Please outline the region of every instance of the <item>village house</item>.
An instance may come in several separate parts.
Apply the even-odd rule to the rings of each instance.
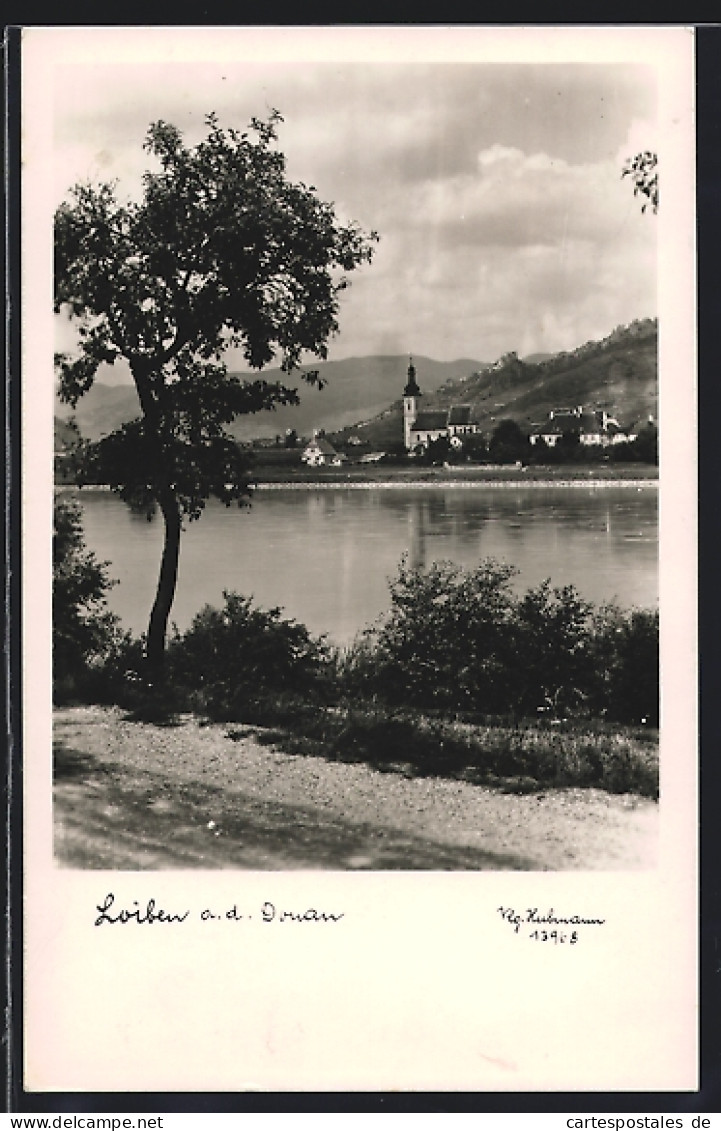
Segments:
[[[528,439],[533,446],[541,439],[550,447],[554,447],[563,437],[576,437],[583,446],[607,446],[634,441],[638,435],[635,429],[622,427],[616,418],[611,416],[604,410],[584,410],[583,405],[568,409],[550,410],[548,422],[533,430]]]
[[[301,460],[310,467],[331,466],[340,466],[348,460],[345,454],[338,452],[328,440],[314,433],[313,438],[301,454]]]
[[[448,438],[454,446],[459,446],[464,436],[479,432],[479,425],[472,418],[471,405],[452,405],[448,409],[419,411],[418,402],[422,394],[416,379],[416,371],[411,358],[407,373],[408,379],[404,389],[403,398],[404,428],[404,443],[407,451],[415,451],[427,447],[429,443],[443,437]]]

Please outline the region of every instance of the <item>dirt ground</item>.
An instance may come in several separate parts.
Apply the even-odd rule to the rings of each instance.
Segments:
[[[414,776],[403,771],[381,772],[369,766],[283,753],[261,729],[204,723],[188,715],[169,726],[133,722],[116,708],[72,707],[55,712],[55,852],[60,864],[77,868],[126,870],[194,868],[272,870],[309,869],[356,870],[619,870],[655,867],[659,805],[640,797],[611,795],[596,789],[558,789],[519,793],[483,787],[461,780]]]

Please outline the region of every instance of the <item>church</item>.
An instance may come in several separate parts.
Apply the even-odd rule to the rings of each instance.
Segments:
[[[472,418],[471,405],[453,405],[446,409],[419,411],[419,401],[422,395],[416,379],[416,371],[411,357],[407,373],[408,379],[404,389],[403,398],[404,440],[406,450],[412,452],[427,447],[429,443],[442,437],[448,438],[453,445],[460,447],[463,436],[478,433],[479,425]]]

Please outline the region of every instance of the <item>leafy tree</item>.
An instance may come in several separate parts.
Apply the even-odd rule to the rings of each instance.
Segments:
[[[588,449],[584,454],[584,448],[580,439],[580,432],[574,431],[569,431],[563,433],[553,446],[552,451],[552,462],[561,463],[577,462],[581,460],[585,454],[588,454]]]
[[[480,433],[469,434],[463,438],[463,451],[467,459],[474,461],[480,461],[487,457],[488,451],[487,444],[484,435]]]
[[[658,211],[659,196],[658,179],[658,159],[656,154],[650,151],[643,151],[627,161],[622,170],[622,177],[630,176],[634,186],[634,196],[640,195],[646,198],[641,208],[643,214],[650,203],[654,214]]]
[[[162,665],[168,620],[175,591],[183,519],[197,520],[210,496],[241,506],[250,494],[246,461],[225,428],[237,416],[299,401],[297,390],[282,383],[230,375],[222,358],[227,347],[240,347],[250,368],[259,370],[279,354],[284,374],[299,370],[303,351],[325,359],[328,339],[338,330],[339,293],[347,286],[347,272],[370,260],[375,233],[365,234],[354,224],[339,224],[332,205],[319,200],[313,187],[287,181],[284,156],[275,147],[280,116],[275,110],[265,122],[254,118],[246,132],[220,128],[215,114],[206,117],[207,137],[187,148],[178,129],[162,120],[151,124],[143,147],[160,165],[144,174],[142,200],[121,204],[114,184],[79,184],[55,214],[55,311],[65,310],[79,327],[77,355],[57,355],[61,398],[73,406],[91,388],[100,364],[126,359],[138,394],[139,415],[94,447],[90,463],[125,501],[152,514],[157,503],[163,515],[165,536],[158,586],[147,633],[147,660],[154,671]],[[320,384],[317,372],[302,372],[306,382]]]
[[[100,563],[85,545],[80,506],[57,497],[54,504],[53,558],[53,661],[56,678],[71,679],[81,674],[86,665],[95,658],[103,655],[115,637],[118,619],[107,609],[106,594],[115,583],[106,574],[107,563]]]
[[[186,633],[171,640],[168,650],[168,664],[172,672],[174,685],[189,688],[208,705],[229,707],[233,703],[247,701],[249,696],[260,698],[267,693],[302,693],[307,696],[320,687],[329,665],[330,650],[323,639],[313,638],[305,626],[282,616],[283,610],[277,607],[267,610],[256,608],[251,599],[229,591],[223,591],[224,606],[220,609],[207,605],[197,614]]]
[[[636,458],[643,462],[658,465],[658,431],[656,426],[651,422],[649,422],[639,430],[636,440],[630,445],[634,450]]]
[[[83,440],[77,422],[73,417],[66,421],[56,417],[54,421],[54,444],[55,448],[54,467],[54,481],[59,484],[71,483],[75,482],[77,471],[77,455],[84,449]]]
[[[503,419],[495,428],[489,443],[489,455],[492,460],[501,463],[514,462],[520,459],[527,458],[529,446],[527,437],[518,424],[513,419]]]
[[[425,452],[424,454],[426,461],[432,464],[441,464],[448,461],[453,452],[449,439],[445,436],[440,436],[435,439],[430,439],[425,447]]]

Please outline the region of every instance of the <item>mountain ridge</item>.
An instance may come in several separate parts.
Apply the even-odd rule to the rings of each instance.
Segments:
[[[657,348],[658,342],[657,319],[643,319],[616,328],[603,339],[587,342],[572,351],[563,352],[537,362],[523,361],[514,352],[504,355],[491,365],[429,393],[425,391],[422,368],[418,367],[417,378],[422,394],[420,409],[425,410],[447,409],[453,404],[469,404],[482,432],[490,433],[502,419],[512,419],[528,432],[544,423],[554,409],[582,406],[588,409],[604,409],[627,425],[657,418],[658,386]],[[399,446],[402,435],[403,398],[399,398],[372,420],[358,426],[353,431],[373,447]]]
[[[293,428],[299,435],[309,435],[314,429],[337,430],[374,417],[388,407],[405,383],[408,355],[374,355],[318,363],[304,368],[317,370],[325,386],[319,390],[297,378],[291,379],[278,368],[236,376],[253,378],[262,377],[270,382],[279,381],[299,389],[301,400],[298,406],[278,406],[275,410],[238,418],[227,430],[240,442],[257,438],[271,438]],[[140,414],[134,385],[111,384],[97,381],[78,403],[75,414],[82,436],[94,441]],[[420,355],[416,360],[423,369],[428,389],[435,390],[449,380],[473,371],[483,364],[473,359],[460,358],[449,362],[440,362]],[[74,414],[56,398],[56,415],[64,420]]]
[[[418,354],[413,357],[422,394],[422,409],[444,409],[455,403],[470,404],[483,432],[491,431],[501,418],[513,419],[527,430],[544,422],[553,408],[580,406],[605,409],[630,424],[657,414],[657,319],[643,319],[616,328],[603,339],[587,342],[573,350],[551,355],[534,354],[524,360],[511,351],[491,364],[463,358],[444,363]],[[408,365],[407,355],[375,355],[319,363],[308,368],[317,369],[325,384],[322,390],[291,380],[278,369],[263,371],[259,376],[301,386],[301,403],[296,406],[280,406],[276,410],[238,418],[228,429],[238,441],[275,437],[292,428],[300,435],[309,435],[318,428],[343,438],[355,432],[374,447],[398,446],[402,438],[402,393]],[[56,416],[62,420],[74,416],[83,436],[94,441],[140,414],[134,386],[98,382],[79,400],[75,413],[56,399]]]

